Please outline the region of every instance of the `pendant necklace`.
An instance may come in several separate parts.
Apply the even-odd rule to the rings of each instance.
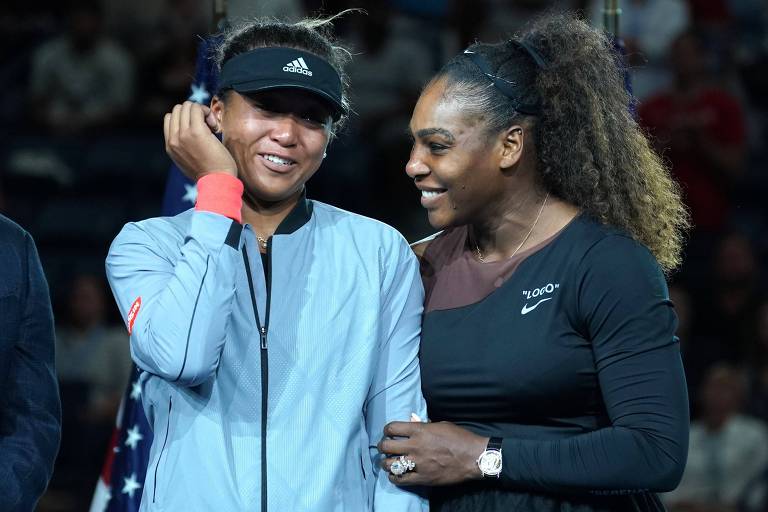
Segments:
[[[540,217],[547,202],[549,196],[549,192],[547,192],[546,196],[532,225],[526,236],[523,239],[509,258],[514,257],[527,241],[531,235]],[[477,259],[484,264],[486,262],[473,233],[472,234],[472,239],[474,246]]]

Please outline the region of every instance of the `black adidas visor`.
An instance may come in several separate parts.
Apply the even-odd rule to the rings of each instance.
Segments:
[[[283,88],[289,89],[293,88],[306,90],[322,98],[331,108],[331,115],[334,121],[338,120],[344,111],[342,103],[342,84],[338,73],[327,61],[314,54],[293,48],[277,47],[255,48],[232,58],[222,66],[219,84],[219,91],[231,89],[244,94]]]

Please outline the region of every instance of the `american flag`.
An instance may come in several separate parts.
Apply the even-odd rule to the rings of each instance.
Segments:
[[[129,383],[121,403],[116,420],[116,426],[111,439],[101,474],[96,487],[89,512],[138,512],[140,505],[153,435],[142,406],[139,379],[141,372],[134,364]],[[211,49],[217,40],[214,36],[202,40],[198,48],[195,77],[188,100],[208,104],[212,95],[217,89],[218,71],[211,57]],[[175,215],[195,205],[197,194],[196,185],[185,177],[176,165],[172,163],[168,176],[162,207],[162,215],[169,216]]]

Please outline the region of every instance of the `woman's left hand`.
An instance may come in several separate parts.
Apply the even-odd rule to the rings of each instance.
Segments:
[[[454,484],[468,480],[480,479],[482,475],[475,461],[486,448],[489,438],[480,436],[449,422],[426,423],[416,422],[391,422],[384,427],[385,438],[378,443],[378,450],[388,457],[382,463],[382,467],[390,473],[389,479],[397,485],[426,485],[433,486]],[[402,455],[416,464],[415,468],[399,476],[392,475],[390,471],[391,464]]]

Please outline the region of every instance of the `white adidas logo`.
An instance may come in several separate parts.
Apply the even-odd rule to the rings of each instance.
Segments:
[[[283,71],[296,73],[300,73],[311,77],[313,73],[309,69],[302,56],[298,58],[287,64],[283,67]]]

